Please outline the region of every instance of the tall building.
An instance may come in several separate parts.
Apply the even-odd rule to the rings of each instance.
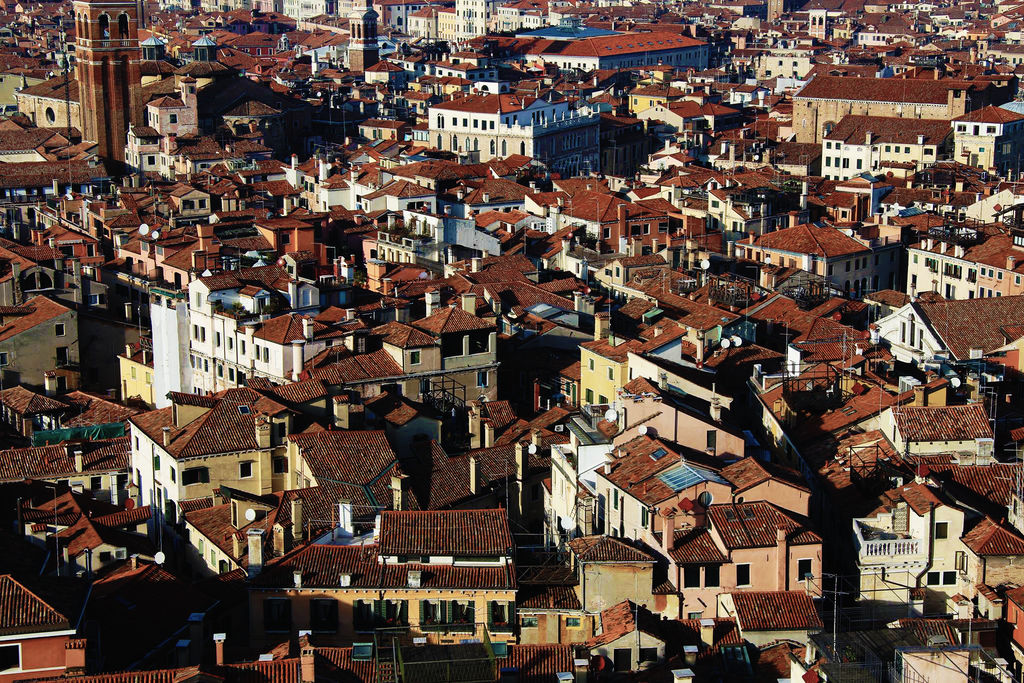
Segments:
[[[356,72],[361,72],[379,62],[379,50],[377,38],[377,12],[367,5],[364,0],[355,5],[349,15],[350,36],[349,51],[349,70]]]
[[[138,34],[139,10],[135,1],[112,0],[75,0],[74,7],[76,25],[77,77],[81,89],[83,132],[85,139],[98,143],[98,154],[104,158],[120,162],[124,162],[127,129],[130,123],[142,124],[140,62],[141,56]]]

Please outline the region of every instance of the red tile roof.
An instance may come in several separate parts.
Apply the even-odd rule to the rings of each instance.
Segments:
[[[70,628],[69,619],[59,612],[22,584],[9,575],[1,575],[0,580],[0,635],[8,635],[63,630]]]
[[[652,563],[657,559],[648,553],[637,548],[621,539],[603,535],[592,535],[579,537],[571,540],[568,545],[576,557],[577,562],[624,563]]]
[[[759,235],[753,242],[753,246],[793,253],[814,255],[821,257],[830,258],[871,251],[855,239],[832,227],[804,224]]]
[[[736,592],[731,594],[735,608],[737,621],[741,631],[810,630],[822,629],[823,625],[812,599],[807,593],[799,591],[775,591],[771,592]]]
[[[785,531],[788,545],[821,544],[821,537],[807,528],[803,523],[768,502],[746,502],[740,503],[712,504],[707,511],[712,522],[712,526],[729,550],[742,548],[773,547],[778,543],[777,530]]]
[[[382,513],[379,534],[380,554],[385,555],[422,555],[480,557],[501,557],[509,555],[514,545],[509,529],[506,511],[502,509],[425,511],[387,511]]]
[[[986,517],[962,538],[963,543],[979,556],[1024,556],[1024,538],[1014,529],[1005,527]]]
[[[968,441],[980,438],[993,438],[993,434],[984,404],[980,403],[945,406],[905,406],[892,412],[900,435],[904,441],[917,442],[942,441]]]

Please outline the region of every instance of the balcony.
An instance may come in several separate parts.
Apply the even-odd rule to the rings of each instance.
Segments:
[[[890,531],[873,526],[866,520],[854,520],[854,531],[858,547],[858,561],[860,565],[869,564],[915,563],[925,561],[925,544],[923,539],[910,537],[906,534]]]

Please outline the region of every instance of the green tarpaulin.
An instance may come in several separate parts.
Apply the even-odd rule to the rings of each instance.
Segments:
[[[33,432],[32,441],[33,446],[51,445],[70,440],[95,439],[104,439],[120,437],[125,435],[125,424],[120,422],[106,424]]]

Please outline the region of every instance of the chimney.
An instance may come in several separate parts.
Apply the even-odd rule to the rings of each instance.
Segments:
[[[294,169],[293,170],[297,168],[298,161],[298,157],[296,154],[292,154],[291,157],[291,169]]]
[[[475,316],[477,313],[477,296],[472,293],[465,293],[461,295],[461,306],[464,311]]]
[[[86,647],[87,643],[86,639],[69,639],[65,644],[65,676],[83,675],[86,671]]]
[[[525,475],[527,467],[527,460],[528,446],[523,442],[521,441],[516,443],[515,448],[515,474],[517,481],[521,482],[525,479]]]
[[[327,163],[324,159],[319,159],[319,181],[322,182],[326,181],[328,179],[329,171],[329,167]]]
[[[304,363],[303,356],[303,349],[306,339],[292,340],[292,381],[295,382],[299,381],[300,373],[302,372]]]
[[[339,528],[349,536],[354,535],[354,522],[352,512],[352,505],[350,501],[346,499],[339,500]]]
[[[385,296],[393,296],[392,283],[392,279],[386,277],[382,279],[381,290],[381,294]]]
[[[403,510],[403,500],[402,479],[396,475],[392,475],[390,479],[390,486],[392,494],[392,509],[398,511]]]
[[[303,336],[307,341],[311,341],[313,337],[313,323],[312,319],[308,317],[304,317],[302,320],[302,326]]]
[[[662,550],[667,557],[674,545],[675,519],[675,512],[669,508],[662,516],[662,522],[663,524],[661,542],[662,540]]]
[[[166,426],[162,428],[162,445],[165,447],[169,446],[171,439],[171,428]]]
[[[783,591],[788,589],[787,573],[788,563],[788,551],[787,546],[786,529],[782,528],[777,528],[777,583],[776,590]]]
[[[257,417],[254,422],[255,438],[259,449],[268,449],[271,445],[271,424],[269,419],[265,417]]]
[[[226,640],[226,633],[215,633],[213,637],[215,648],[215,664],[218,666],[224,666],[224,644]]]
[[[425,294],[426,316],[428,317],[434,313],[440,305],[440,290],[433,289],[426,292]]]
[[[316,667],[315,648],[311,646],[307,635],[302,635],[299,640],[300,652],[300,683],[315,683],[316,674]]]
[[[83,452],[80,446],[75,446],[73,453],[75,473],[82,473],[84,470],[84,463]]]
[[[257,575],[262,571],[263,565],[263,539],[264,531],[261,529],[251,529],[247,532],[248,550],[248,574],[251,578]]]
[[[691,669],[686,668],[684,669],[677,669],[671,670],[672,678],[672,683],[693,683],[695,679],[695,674]]]
[[[603,339],[608,336],[610,325],[610,318],[608,312],[596,313],[594,319],[594,341]]]
[[[869,131],[865,133],[865,145],[871,146],[873,139],[873,132]]]
[[[482,265],[482,258],[478,257],[473,257],[471,260],[471,272],[475,273],[480,272]]]
[[[303,501],[301,497],[297,496],[291,500],[292,534],[293,542],[301,542],[305,540],[303,513]]]
[[[484,191],[482,195],[482,201],[485,205],[490,203],[490,196],[489,192]]]
[[[928,405],[927,396],[924,385],[917,385],[913,387],[913,400],[912,405],[915,406],[924,407]]]
[[[358,310],[355,308],[346,309],[346,320],[355,320],[358,314]]]
[[[288,283],[288,292],[289,304],[291,308],[296,308],[298,305],[298,294],[299,284],[297,280],[290,280]]]
[[[56,373],[52,371],[44,373],[44,378],[45,396],[55,396],[57,392],[57,388]]]
[[[1006,259],[1006,270],[1012,271],[1015,269],[1017,257],[1013,255],[1008,255]]]
[[[490,448],[494,446],[494,441],[495,437],[493,424],[489,419],[483,422],[484,441],[483,448]]]
[[[721,399],[716,395],[714,395],[710,403],[709,416],[715,422],[721,422],[722,416],[722,410]]]
[[[470,493],[474,495],[477,494],[478,486],[478,464],[476,456],[469,456],[469,485]]]
[[[703,618],[699,620],[700,628],[700,635],[701,643],[707,648],[711,648],[714,643],[714,632],[715,620],[711,618]]]

